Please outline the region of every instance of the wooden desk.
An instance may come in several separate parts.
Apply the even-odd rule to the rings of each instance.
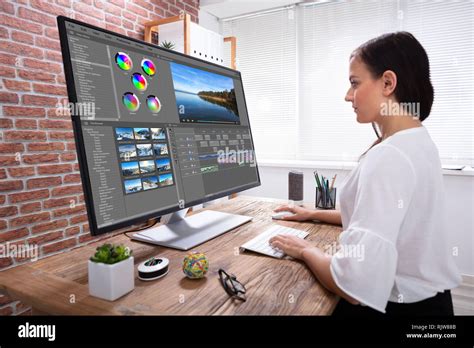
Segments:
[[[206,253],[211,264],[206,278],[199,280],[186,279],[181,269],[183,259],[187,252],[170,249],[134,241],[122,234],[63,253],[0,272],[0,287],[12,297],[32,306],[34,313],[68,315],[277,315],[329,315],[333,310],[339,298],[323,288],[303,263],[288,259],[280,260],[248,252],[239,253],[239,246],[275,223],[308,231],[310,235],[306,238],[322,248],[328,244],[334,243],[341,231],[340,227],[318,223],[277,222],[271,220],[271,211],[284,201],[241,196],[234,199],[209,206],[208,209],[252,216],[253,221],[220,236],[193,249]],[[153,256],[159,255],[170,259],[170,273],[162,279],[150,282],[143,282],[136,277],[134,291],[115,301],[110,302],[89,296],[88,289],[87,261],[97,246],[105,242],[124,243],[132,248],[135,259],[135,265]],[[234,274],[247,287],[247,301],[243,303],[230,299],[220,283],[218,275],[219,267]]]

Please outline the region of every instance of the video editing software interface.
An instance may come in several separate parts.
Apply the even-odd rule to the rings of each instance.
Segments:
[[[84,26],[66,21],[66,32],[78,105],[95,105],[93,114],[79,113],[94,206],[98,229],[103,227],[167,209],[181,207],[190,202],[195,202],[220,193],[259,183],[242,83],[239,73],[156,48]]]

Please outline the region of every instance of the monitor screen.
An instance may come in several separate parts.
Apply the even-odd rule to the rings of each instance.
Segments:
[[[62,50],[75,138],[91,233],[99,234],[221,197],[260,185],[243,86],[240,72],[149,44],[63,17],[58,17]]]

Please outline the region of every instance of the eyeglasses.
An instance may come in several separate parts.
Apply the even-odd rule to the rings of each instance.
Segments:
[[[219,275],[221,283],[228,295],[234,298],[238,299],[242,301],[246,301],[246,295],[245,297],[246,290],[245,286],[238,281],[237,282],[236,276],[232,274],[230,275],[225,271],[223,269],[219,269]]]

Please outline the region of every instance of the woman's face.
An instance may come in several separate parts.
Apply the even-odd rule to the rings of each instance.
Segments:
[[[364,63],[357,57],[354,57],[350,59],[349,74],[349,80],[351,85],[345,97],[346,101],[351,102],[357,117],[357,122],[362,123],[368,123],[375,122],[380,117],[381,105],[384,101],[382,79],[374,79]]]

